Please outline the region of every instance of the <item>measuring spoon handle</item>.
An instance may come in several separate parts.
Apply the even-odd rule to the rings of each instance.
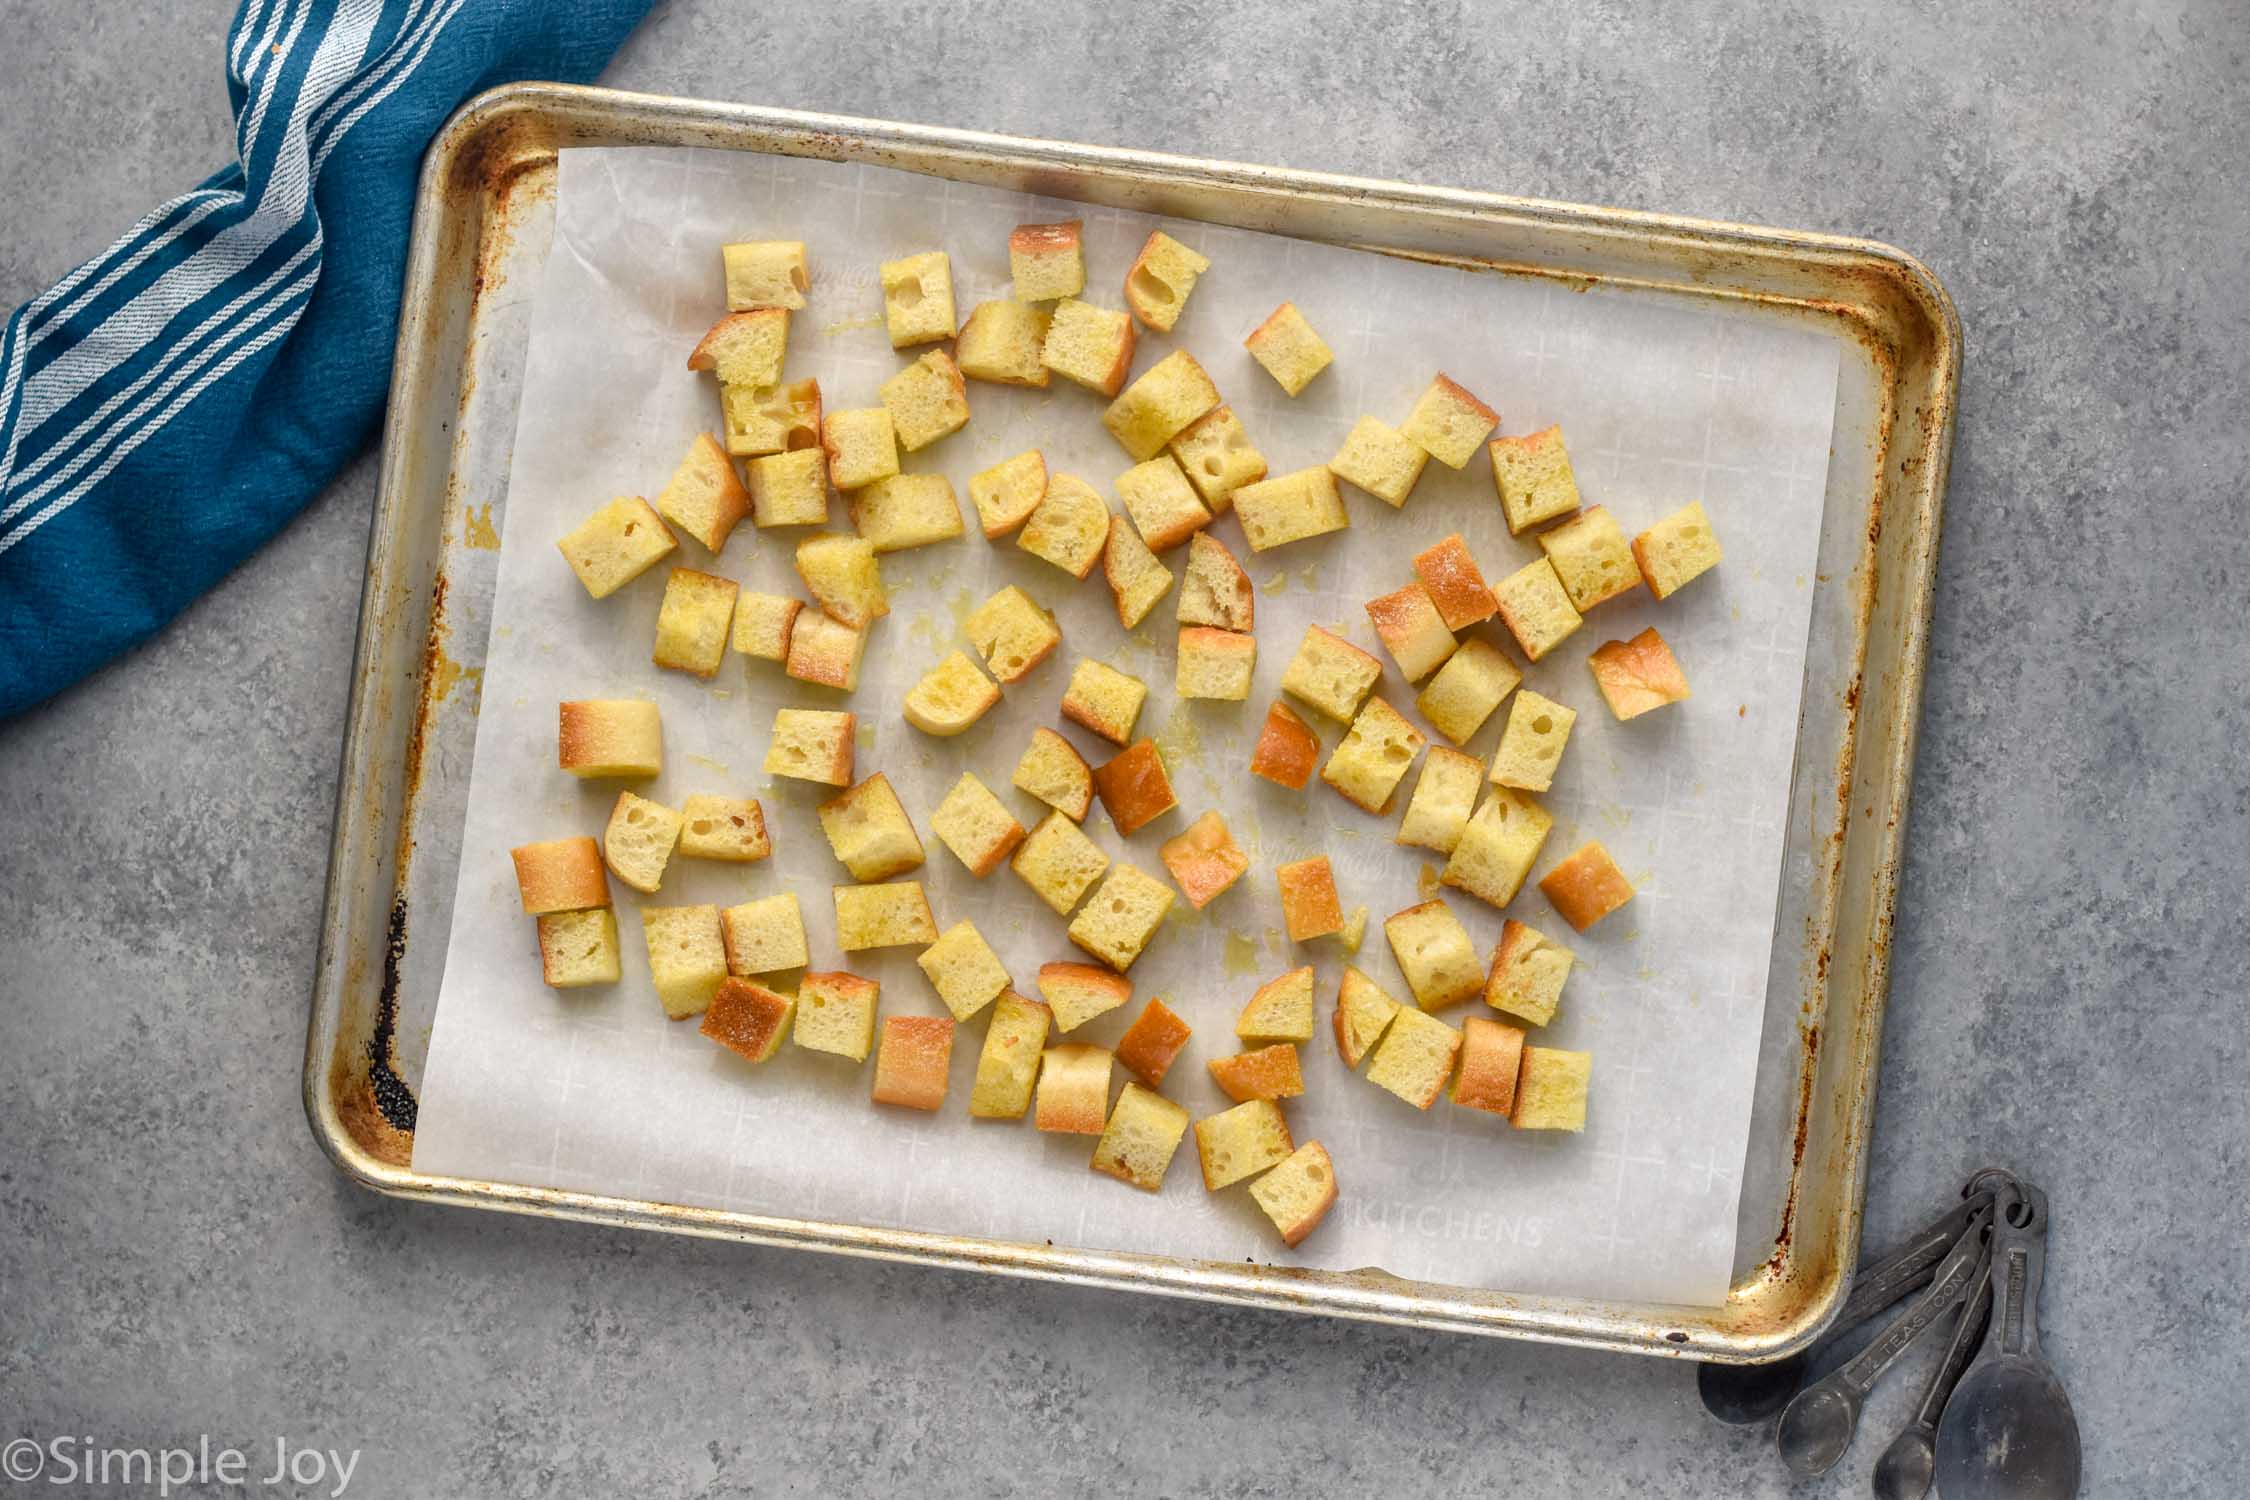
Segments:
[[[1979,1266],[1975,1286],[1956,1323],[1944,1355],[1927,1384],[1912,1424],[1933,1436],[1952,1393],[1978,1349],[1986,1331],[1986,1317],[1993,1303],[1990,1248]]]
[[[1888,1325],[1867,1347],[1824,1381],[1847,1388],[1863,1399],[1883,1373],[1938,1317],[1969,1293],[1985,1257],[1985,1231],[1992,1218],[1989,1208],[1974,1213],[1968,1226],[1938,1270],[1928,1289],[1906,1311]]]
[[[1991,1252],[1992,1313],[1984,1350],[1990,1356],[2037,1356],[2039,1349],[2037,1306],[2042,1284],[2048,1218],[2047,1201],[2044,1193],[2028,1184],[2019,1185],[2025,1223],[2015,1224],[2005,1210],[1994,1219]]]
[[[1991,1207],[1994,1194],[1987,1189],[1969,1197],[1903,1243],[1881,1261],[1860,1271],[1845,1304],[1830,1330],[1831,1335],[1859,1324],[1931,1281],[1936,1268],[1963,1235],[1974,1215]]]

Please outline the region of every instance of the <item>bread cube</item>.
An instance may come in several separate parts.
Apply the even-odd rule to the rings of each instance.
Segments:
[[[1018,547],[1076,577],[1083,580],[1102,556],[1113,519],[1104,499],[1082,480],[1068,474],[1052,474],[1045,493],[1017,535]]]
[[[1019,301],[1003,300],[983,302],[973,309],[960,330],[953,355],[963,376],[992,383],[1045,389],[1051,374],[1040,360],[1051,315],[1048,311]]]
[[[844,787],[852,781],[857,724],[853,713],[782,708],[776,712],[771,739],[762,767],[764,773]]]
[[[1286,1246],[1295,1247],[1319,1226],[1336,1200],[1337,1192],[1333,1163],[1324,1147],[1317,1140],[1298,1147],[1288,1158],[1251,1184],[1249,1193],[1280,1234]]]
[[[1543,556],[1501,581],[1496,590],[1500,615],[1529,660],[1536,662],[1581,626],[1582,618],[1571,604],[1551,563]]]
[[[822,441],[830,482],[839,490],[850,491],[901,473],[893,415],[887,406],[828,412],[822,426]]]
[[[1269,708],[1249,766],[1253,774],[1291,790],[1302,790],[1310,778],[1322,748],[1318,737],[1306,722],[1283,702],[1276,700]]]
[[[1233,493],[1233,506],[1253,551],[1261,552],[1290,543],[1349,528],[1350,522],[1333,474],[1325,466],[1297,471],[1242,486]]]
[[[801,601],[783,596],[743,590],[738,594],[731,633],[732,650],[749,657],[779,663],[786,661],[796,618],[803,606]]]
[[[950,260],[944,251],[931,251],[881,263],[878,273],[883,295],[887,332],[895,350],[954,337],[956,321]]]
[[[1292,302],[1283,302],[1244,340],[1244,346],[1290,397],[1296,397],[1320,373],[1333,362],[1333,353]]]
[[[941,1109],[949,1086],[950,1060],[957,1024],[951,1017],[891,1016],[883,1018],[871,1092],[872,1102],[928,1111]]]
[[[1102,557],[1105,579],[1112,592],[1121,629],[1135,630],[1171,588],[1175,580],[1172,571],[1161,561],[1134,529],[1112,515]]]
[[[900,474],[853,491],[849,502],[855,529],[879,553],[894,552],[956,538],[965,533],[956,495],[949,480],[941,474]]]
[[[728,972],[719,910],[714,904],[677,907],[642,907],[640,913],[650,970],[659,999],[669,1017],[678,1020],[704,1011]]]
[[[1451,1093],[1454,1104],[1508,1117],[1513,1109],[1526,1033],[1522,1029],[1485,1018],[1472,1016],[1463,1020],[1458,1074]]]
[[[751,458],[746,465],[753,523],[762,528],[797,525],[824,526],[829,518],[825,451],[809,447]]]
[[[1261,985],[1239,1015],[1234,1032],[1242,1041],[1262,1043],[1310,1041],[1314,1031],[1314,969],[1306,964]]]
[[[1456,631],[1493,616],[1499,605],[1460,533],[1454,533],[1414,556],[1413,565],[1417,576],[1448,628]]]
[[[1427,739],[1380,697],[1370,698],[1322,768],[1322,780],[1356,806],[1379,815],[1387,811],[1393,794]]]
[[[971,612],[963,628],[994,678],[1003,683],[1016,683],[1047,659],[1062,640],[1061,633],[1052,614],[1038,606],[1021,588],[1011,585],[1001,589]]]
[[[1502,939],[1496,947],[1484,992],[1486,1004],[1535,1026],[1550,1023],[1559,1008],[1561,993],[1574,962],[1574,954],[1526,924],[1512,919],[1504,923]]]
[[[1073,962],[1053,962],[1042,965],[1037,977],[1037,988],[1052,1011],[1055,1030],[1064,1035],[1090,1020],[1123,1006],[1131,997],[1131,984],[1121,975],[1104,968]]]
[[[1542,877],[1539,883],[1541,892],[1577,931],[1583,932],[1630,900],[1635,890],[1600,841],[1589,841]]]
[[[675,568],[670,572],[659,610],[652,661],[659,666],[707,678],[714,676],[724,657],[738,586],[731,580],[688,569]]]
[[[1233,491],[1267,476],[1267,460],[1251,442],[1229,406],[1222,404],[1190,424],[1171,440],[1169,449],[1213,515],[1223,514],[1231,508]]]
[[[1056,304],[1040,359],[1048,369],[1106,397],[1114,397],[1122,386],[1130,369],[1135,343],[1135,327],[1126,312],[1100,308],[1067,296]]]
[[[1504,787],[1495,787],[1465,827],[1440,877],[1441,884],[1466,891],[1498,909],[1512,901],[1529,873],[1552,826],[1552,817],[1526,794]]]
[[[1068,917],[1091,885],[1109,866],[1108,856],[1060,811],[1051,813],[1027,836],[1011,860],[1011,868],[1059,916]]]
[[[1282,689],[1339,723],[1352,724],[1383,670],[1378,659],[1342,638],[1316,625],[1309,627],[1281,682]]]
[[[1397,509],[1404,507],[1430,455],[1395,429],[1370,415],[1359,419],[1328,466],[1334,474]]]
[[[1024,840],[1025,830],[1008,809],[973,773],[964,773],[932,814],[931,829],[976,878],[984,878]]]
[[[1649,627],[1628,641],[1609,641],[1589,654],[1589,667],[1604,698],[1617,720],[1625,721],[1667,704],[1683,701],[1691,696],[1686,679],[1669,647],[1655,628]]]
[[[1339,933],[1344,923],[1330,863],[1325,854],[1277,866],[1276,874],[1289,940],[1299,942]]]
[[[1496,784],[1528,791],[1548,791],[1576,719],[1575,711],[1528,688],[1520,691],[1513,704],[1489,776]]]
[[[589,700],[562,702],[559,706],[558,762],[561,770],[583,779],[655,776],[662,770],[661,720],[658,705],[648,700]]]
[[[1116,398],[1102,416],[1103,425],[1137,463],[1154,459],[1176,435],[1219,404],[1219,391],[1199,362],[1186,350],[1175,350],[1145,371]]]
[[[623,587],[677,547],[677,541],[654,509],[638,496],[622,496],[608,503],[557,543],[569,566],[592,598],[602,599]]]
[[[647,894],[658,890],[683,824],[680,812],[629,792],[621,792],[603,834],[603,859],[609,870],[630,887]]]
[[[908,724],[935,737],[954,737],[966,731],[1001,701],[1001,692],[966,653],[954,650],[936,667],[922,677],[905,695],[901,707]]]
[[[1655,598],[1661,601],[1721,561],[1721,550],[1700,502],[1693,502],[1667,516],[1632,540],[1631,550],[1641,574]]]
[[[1401,1007],[1376,1045],[1365,1078],[1416,1108],[1427,1111],[1444,1091],[1463,1039],[1461,1033],[1438,1018],[1411,1008]]]
[[[1153,998],[1119,1040],[1115,1059],[1151,1088],[1158,1087],[1192,1035],[1192,1029],[1159,998]]]
[[[1146,686],[1138,679],[1089,657],[1077,661],[1060,706],[1063,716],[1121,746],[1131,742],[1133,728],[1147,694]]]
[[[904,452],[915,452],[964,427],[971,417],[962,373],[944,349],[933,349],[881,384],[878,396],[891,415],[897,443]]]
[[[729,976],[719,984],[712,995],[700,1027],[701,1034],[752,1063],[761,1064],[773,1057],[788,1033],[797,1002],[796,995],[781,993],[750,979]]]
[[[1185,581],[1175,615],[1181,625],[1199,625],[1239,632],[1252,631],[1255,619],[1255,593],[1248,575],[1224,543],[1200,531],[1191,538]]]
[[[920,881],[903,881],[890,883],[832,887],[839,947],[847,952],[936,942],[939,933]]]
[[[891,612],[877,554],[871,544],[859,537],[823,532],[805,538],[796,545],[794,562],[797,573],[820,608],[832,618],[860,630]]]
[[[1008,975],[994,951],[970,921],[963,921],[945,930],[916,961],[957,1021],[967,1021],[1010,988]]]
[[[523,845],[510,850],[523,910],[528,915],[538,916],[561,911],[608,907],[611,902],[600,851],[592,838],[579,837]]]
[[[1128,970],[1144,950],[1178,898],[1170,886],[1128,864],[1111,865],[1099,886],[1067,928],[1069,940],[1122,973]]]
[[[760,803],[756,800],[695,793],[686,798],[681,811],[682,822],[677,851],[682,857],[736,863],[754,862],[771,856],[772,844]]]
[[[1364,606],[1379,639],[1409,682],[1418,681],[1438,668],[1456,650],[1458,642],[1445,625],[1433,601],[1418,581],[1393,593],[1371,600]]]
[[[1208,1066],[1213,1078],[1230,1098],[1239,1103],[1255,1099],[1272,1100],[1303,1096],[1304,1088],[1297,1048],[1283,1042],[1234,1056],[1211,1060]]]
[[[1103,1132],[1108,1112],[1113,1057],[1108,1049],[1086,1044],[1061,1044],[1045,1049],[1038,1080],[1034,1124],[1041,1132],[1098,1135]]]
[[[1582,613],[1639,586],[1642,579],[1626,538],[1606,508],[1596,504],[1569,521],[1539,534],[1537,541],[1555,570],[1574,607]]]
[[[1171,332],[1199,276],[1211,267],[1208,258],[1159,229],[1150,233],[1128,272],[1123,289],[1128,307],[1144,326],[1156,331]]]
[[[1401,430],[1402,435],[1451,468],[1462,469],[1498,423],[1497,413],[1441,372],[1420,396]]]
[[[1192,908],[1200,910],[1235,883],[1248,870],[1248,857],[1238,846],[1219,811],[1209,811],[1198,818],[1185,830],[1159,847],[1160,858]]]
[[[690,353],[687,363],[690,370],[715,373],[722,386],[760,388],[778,385],[788,341],[790,312],[779,307],[730,312],[711,327]]]
[[[656,508],[664,518],[714,553],[721,551],[733,529],[749,511],[749,495],[720,442],[709,434],[699,432],[691,441],[685,455],[657,499]]]
[[[1521,674],[1502,652],[1481,637],[1466,638],[1417,697],[1416,704],[1430,724],[1456,746],[1472,737],[1511,690],[1521,682]]]
[[[790,678],[847,692],[855,692],[868,635],[865,629],[848,625],[824,613],[800,614],[791,631],[784,672]]]
[[[1161,552],[1185,542],[1213,520],[1178,463],[1170,454],[1163,453],[1122,473],[1116,481],[1116,490],[1137,531],[1151,549]]]
[[[1511,1120],[1517,1128],[1582,1132],[1585,1126],[1591,1067],[1591,1052],[1524,1047]]]
[[[1510,533],[1514,536],[1535,525],[1576,512],[1581,500],[1559,426],[1552,425],[1542,431],[1518,437],[1496,438],[1488,445],[1498,497]]]
[[[1352,912],[1346,917],[1344,926],[1339,935],[1340,944],[1346,954],[1356,954],[1362,945],[1369,915],[1367,904],[1361,903],[1353,908]]]
[[[1205,1187],[1214,1192],[1279,1164],[1295,1149],[1281,1107],[1270,1099],[1252,1099],[1195,1123],[1195,1135]]]
[[[543,980],[550,988],[569,989],[616,982],[621,976],[621,958],[614,912],[606,906],[592,909],[543,913],[535,918]]]
[[[1083,822],[1094,795],[1091,769],[1070,742],[1051,729],[1037,728],[1013,772],[1011,784],[1060,812],[1074,822]]]
[[[880,987],[878,983],[843,971],[804,974],[798,993],[798,1009],[792,1037],[798,1047],[864,1063],[874,1046]]]
[[[1345,966],[1333,1021],[1333,1030],[1340,1055],[1348,1069],[1355,1069],[1380,1039],[1402,1009],[1398,1002],[1356,967]]]
[[[1090,1168],[1152,1193],[1160,1190],[1165,1175],[1190,1122],[1187,1110],[1149,1089],[1129,1081],[1124,1088],[1091,1157]]]
[[[1009,237],[1009,253],[1014,295],[1021,302],[1036,302],[1076,296],[1084,287],[1085,276],[1082,246],[1082,221],[1076,219],[1057,223],[1018,225]]]
[[[1175,693],[1181,700],[1244,701],[1249,697],[1255,668],[1256,639],[1249,634],[1200,626],[1184,626],[1179,631],[1176,654]]]
[[[1141,739],[1093,771],[1096,790],[1120,836],[1129,836],[1178,805],[1158,750],[1151,740]]]
[[[1402,974],[1418,1005],[1427,1012],[1442,1009],[1481,993],[1485,975],[1465,928],[1442,900],[1430,900],[1395,914],[1384,922],[1384,932]]]
[[[721,386],[721,398],[726,451],[735,457],[752,457],[819,447],[822,436],[822,397],[818,380],[807,380],[763,386]]]
[[[818,814],[822,829],[836,857],[858,882],[881,881],[921,866],[925,857],[917,832],[886,776],[879,772],[820,805]]]
[[[805,967],[810,959],[797,896],[792,892],[785,892],[723,909],[721,913],[722,937],[729,974],[748,976]]]
[[[1025,522],[1047,493],[1048,473],[1042,453],[1029,449],[970,477],[969,492],[985,538],[992,541],[1009,534]]]
[[[763,308],[804,309],[810,282],[805,245],[802,241],[769,241],[728,244],[721,247],[728,309],[742,311]]]
[[[1020,1120],[1029,1108],[1052,1018],[1046,1006],[1007,989],[997,998],[980,1053],[969,1107],[971,1117],[985,1119]]]
[[[1431,747],[1394,841],[1399,845],[1428,848],[1447,855],[1453,851],[1471,817],[1483,779],[1484,766],[1478,758],[1441,747]]]

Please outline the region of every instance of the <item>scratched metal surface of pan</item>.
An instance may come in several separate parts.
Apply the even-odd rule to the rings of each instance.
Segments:
[[[970,132],[533,83],[496,90],[463,107],[425,161],[372,534],[303,1084],[314,1135],[347,1176],[399,1196],[1438,1328],[1716,1360],[1771,1360],[1813,1339],[1841,1301],[1856,1257],[1895,894],[1959,368],[1961,331],[1948,297],[1930,273],[1902,252],[1866,241]],[[759,1215],[417,1174],[410,1165],[415,1095],[444,958],[522,364],[528,291],[552,231],[556,152],[567,145],[690,145],[871,163],[955,180],[1284,234],[1520,275],[1694,299],[1730,315],[1826,328],[1844,348],[1784,867],[1733,1285],[1725,1305],[1703,1309],[1522,1295],[1389,1276],[1100,1252]]]

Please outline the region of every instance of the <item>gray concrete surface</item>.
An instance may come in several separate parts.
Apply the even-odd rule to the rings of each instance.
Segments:
[[[2243,879],[2250,874],[2249,542],[2250,295],[2239,272],[2250,235],[2250,22],[2239,0],[2022,7],[1602,2],[1563,8],[1228,6],[758,8],[691,0],[654,15],[609,74],[619,84],[1873,234],[1926,257],[1959,298],[1969,348],[1869,1199],[1872,1237],[1896,1235],[1970,1165],[2008,1160],[2047,1184],[2057,1209],[2046,1325],[2085,1430],[2090,1495],[2235,1494],[2248,1403]],[[305,1133],[295,1085],[373,466],[362,461],[273,546],[138,656],[0,734],[0,1436],[81,1433],[115,1445],[290,1442],[364,1451],[353,1494],[925,1493],[1770,1495],[1790,1491],[1760,1438],[1705,1422],[1686,1366],[1300,1320],[395,1205],[340,1185]],[[0,6],[0,306],[29,295],[226,151],[220,3],[124,9],[14,0]],[[1862,1494],[1880,1435],[1809,1493]],[[1891,1389],[1869,1419],[1883,1433],[1906,1401]]]

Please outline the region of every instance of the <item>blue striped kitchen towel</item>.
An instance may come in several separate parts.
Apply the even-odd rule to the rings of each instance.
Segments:
[[[111,247],[11,314],[0,340],[0,718],[41,702],[154,633],[294,517],[378,431],[387,387],[418,164],[427,144],[459,104],[490,86],[525,78],[585,81],[601,69],[652,0],[244,0],[226,41],[238,160],[197,188],[152,211]]]

